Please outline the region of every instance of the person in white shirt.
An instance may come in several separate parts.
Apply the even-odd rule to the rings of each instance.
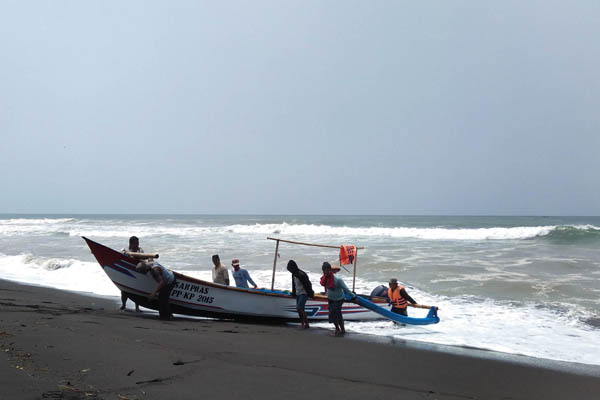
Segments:
[[[127,250],[123,249],[123,251],[138,253],[143,253],[142,249],[139,245],[139,239],[135,236],[131,236],[129,240],[129,246]],[[131,297],[125,292],[121,291],[121,295],[122,305],[119,310],[125,310],[127,301]],[[135,304],[135,311],[140,312],[139,306],[137,302],[132,298],[131,299]]]
[[[227,269],[221,264],[220,259],[218,255],[212,255],[212,259],[214,266],[212,269],[212,278],[214,283],[224,284],[225,285],[229,285],[230,281],[229,280],[229,275]]]

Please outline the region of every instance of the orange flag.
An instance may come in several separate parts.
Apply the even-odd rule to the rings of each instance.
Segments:
[[[356,256],[356,247],[353,245],[342,245],[340,248],[340,253],[339,257],[341,266],[342,265],[353,264]]]

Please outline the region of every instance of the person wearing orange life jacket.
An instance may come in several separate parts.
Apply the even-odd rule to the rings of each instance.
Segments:
[[[412,304],[416,304],[416,301],[407,293],[403,285],[398,285],[397,279],[392,278],[389,282],[388,296],[390,303],[392,306],[391,311],[395,313],[407,316],[407,305],[409,301]]]

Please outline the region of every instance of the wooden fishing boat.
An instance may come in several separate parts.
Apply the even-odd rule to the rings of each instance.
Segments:
[[[266,322],[299,322],[295,299],[288,291],[272,289],[247,289],[219,284],[198,279],[174,272],[176,282],[169,299],[173,314],[178,314],[226,319],[247,320],[258,320]],[[83,237],[97,261],[114,284],[141,306],[158,311],[158,301],[147,299],[157,284],[150,275],[137,272],[135,268],[138,260],[132,256],[115,250]],[[342,308],[344,319],[352,321],[364,321],[382,319],[381,313],[347,301]],[[326,321],[328,316],[328,302],[325,296],[316,295],[315,298],[307,301],[305,310],[310,321]],[[381,298],[372,298],[371,303],[385,306],[385,300]],[[437,323],[430,319],[430,322],[420,321],[426,323]]]

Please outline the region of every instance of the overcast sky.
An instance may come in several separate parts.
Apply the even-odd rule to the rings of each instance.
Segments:
[[[455,1],[433,2],[397,1],[0,1],[0,213],[184,213],[600,215],[600,5],[599,1]]]

